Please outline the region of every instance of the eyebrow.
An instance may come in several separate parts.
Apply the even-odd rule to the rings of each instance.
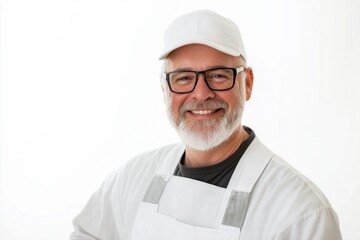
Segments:
[[[176,71],[198,71],[193,69],[195,68],[189,67],[182,67],[184,68],[180,68],[172,70],[171,72]],[[226,68],[226,66],[222,65],[217,65],[213,66],[210,66],[205,69],[206,70],[218,68]]]

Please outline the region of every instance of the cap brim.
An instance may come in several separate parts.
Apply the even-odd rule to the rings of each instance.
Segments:
[[[237,57],[238,56],[243,56],[241,57],[246,58],[244,55],[244,53],[242,53],[232,48],[225,46],[224,45],[217,42],[201,39],[196,40],[192,39],[192,40],[185,41],[172,46],[167,49],[165,49],[163,53],[160,55],[159,60],[163,60],[164,59],[172,52],[177,49],[187,45],[194,44],[202,44],[213,48],[219,51],[229,55]]]

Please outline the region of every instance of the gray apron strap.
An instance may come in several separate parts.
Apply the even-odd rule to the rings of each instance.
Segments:
[[[150,185],[147,190],[143,200],[145,202],[156,204],[158,204],[161,197],[163,191],[167,183],[167,182],[164,177],[157,175],[152,179],[152,181]]]
[[[181,145],[179,145],[175,150],[174,148],[173,153],[167,155],[171,155],[174,157],[171,159],[167,159],[169,160],[164,161],[153,178],[147,190],[143,199],[143,202],[146,202],[154,204],[158,204],[162,194],[169,179],[173,174],[177,165],[179,160],[183,154],[185,150],[185,146]]]
[[[235,227],[241,229],[244,221],[248,205],[249,199],[249,194],[250,193],[234,191],[234,189],[231,193],[229,201],[227,206],[225,212],[222,223],[224,225]]]
[[[265,169],[274,154],[261,143],[256,136],[253,141],[248,148],[241,159],[237,166],[229,183],[228,188],[232,190],[225,212],[222,223],[224,225],[230,226],[237,227],[241,229],[244,223],[249,202],[250,195],[253,188]]]

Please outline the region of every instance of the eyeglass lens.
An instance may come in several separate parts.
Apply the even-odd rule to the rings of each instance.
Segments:
[[[223,90],[228,89],[232,87],[235,78],[233,69],[215,69],[213,70],[207,70],[204,74],[208,85],[211,89],[216,90]],[[173,91],[178,92],[188,92],[193,90],[197,81],[197,77],[198,77],[196,72],[188,71],[177,71],[169,74],[169,82],[171,87]]]

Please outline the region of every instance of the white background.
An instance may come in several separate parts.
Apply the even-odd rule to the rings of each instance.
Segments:
[[[67,239],[72,229],[71,222],[108,173],[136,154],[166,144],[179,140],[167,122],[159,80],[160,63],[157,58],[161,51],[163,31],[176,16],[195,9],[208,8],[226,16],[239,25],[248,55],[248,64],[254,68],[255,80],[252,99],[247,103],[244,120],[268,146],[316,183],[328,197],[339,216],[344,239],[359,240],[360,193],[360,2],[356,0],[268,1],[197,1],[193,0],[163,1],[45,0],[33,1],[3,0],[1,4],[1,70],[1,151],[0,240],[36,239],[41,240],[54,240]]]

